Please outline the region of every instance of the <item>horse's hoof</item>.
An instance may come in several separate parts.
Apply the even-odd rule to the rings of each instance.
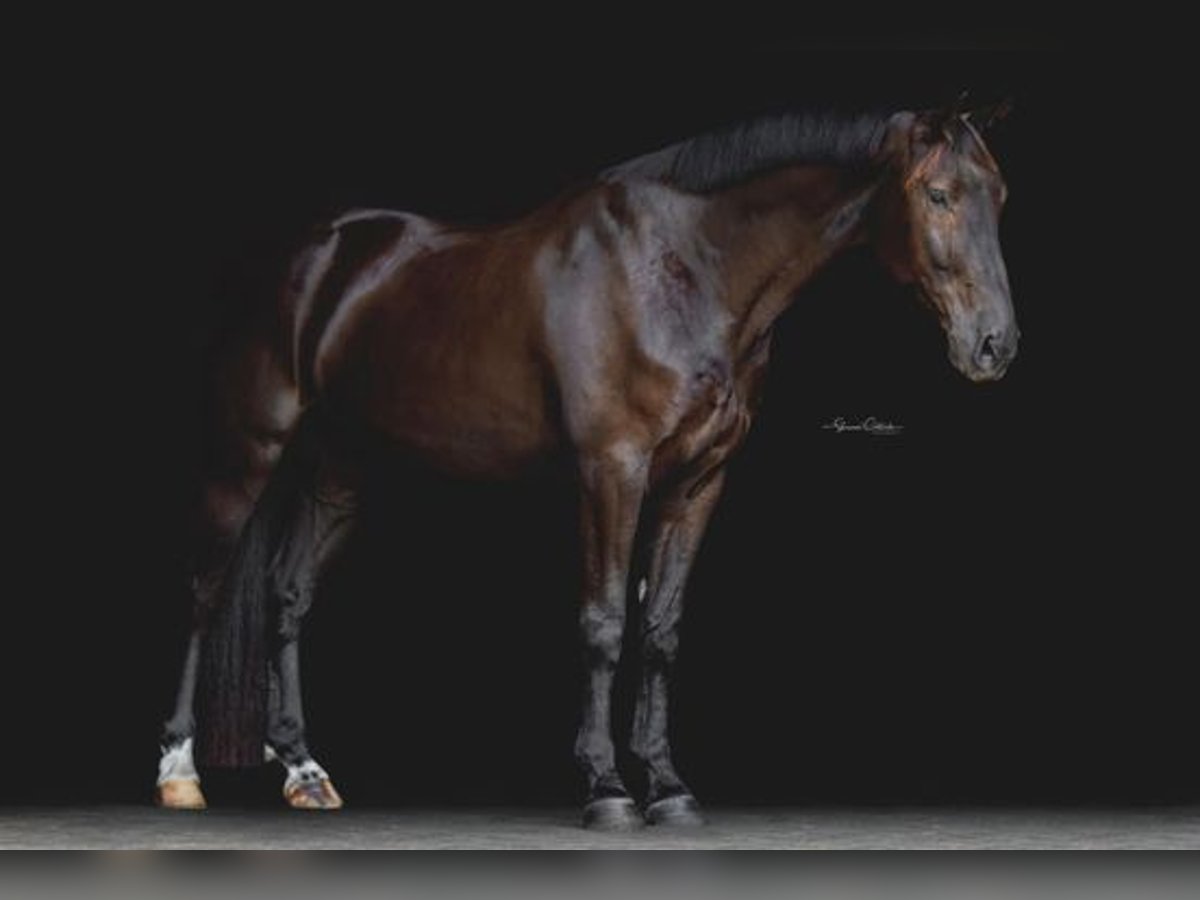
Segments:
[[[643,822],[633,801],[627,797],[603,797],[586,803],[583,814],[583,826],[587,829],[619,832],[630,831],[640,828]]]
[[[691,827],[704,825],[705,821],[698,803],[691,794],[680,794],[655,801],[648,806],[645,813],[646,821],[652,825],[681,826]]]
[[[316,809],[333,810],[342,808],[344,802],[328,778],[310,781],[301,781],[284,789],[284,796],[288,804],[294,809]]]
[[[199,782],[193,779],[169,779],[159,784],[156,789],[156,805],[163,808],[187,810],[205,810],[207,805],[199,786]]]

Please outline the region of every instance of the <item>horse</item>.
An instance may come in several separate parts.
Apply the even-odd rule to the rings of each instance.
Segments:
[[[282,267],[277,290],[248,305],[240,326],[229,331],[211,368],[210,444],[196,520],[190,576],[192,619],[174,709],[162,727],[156,803],[170,809],[205,808],[196,765],[251,766],[276,758],[286,767],[283,796],[294,809],[337,809],[343,800],[306,743],[300,688],[299,635],[320,574],[350,532],[360,488],[352,454],[339,450],[338,435],[354,427],[451,475],[490,479],[510,478],[540,460],[565,459],[577,484],[582,564],[578,625],[586,674],[574,753],[586,787],[582,824],[599,830],[703,823],[701,807],[674,766],[668,735],[668,703],[689,571],[726,480],[727,462],[744,441],[760,401],[776,322],[815,273],[847,248],[864,244],[940,321],[951,365],[974,383],[1000,380],[1016,354],[1019,336],[998,231],[1007,185],[982,136],[994,116],[957,107],[856,115],[793,113],[743,122],[613,166],[511,222],[458,228],[406,212],[367,209],[348,212],[316,229]],[[616,765],[610,704],[628,608],[639,616],[639,681],[630,748],[647,788],[637,804]]]

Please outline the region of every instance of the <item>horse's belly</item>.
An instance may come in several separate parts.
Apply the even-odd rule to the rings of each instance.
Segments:
[[[477,477],[502,477],[520,474],[551,454],[557,445],[550,432],[536,417],[516,414],[506,419],[497,416],[494,410],[477,410],[474,403],[453,404],[453,412],[443,408],[433,408],[414,399],[406,408],[399,408],[372,424],[404,448],[415,451],[429,463],[446,472]]]
[[[342,395],[343,405],[351,405],[368,426],[405,450],[413,451],[438,468],[451,473],[484,477],[515,475],[553,453],[559,444],[558,433],[548,410],[539,374],[526,360],[496,358],[495,354],[472,354],[445,347],[433,354],[427,347],[405,355],[398,355],[362,373],[351,396]]]

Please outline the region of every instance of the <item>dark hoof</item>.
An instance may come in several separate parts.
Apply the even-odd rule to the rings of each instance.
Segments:
[[[627,797],[605,797],[591,801],[585,806],[583,816],[583,826],[587,829],[618,832],[631,831],[640,828],[643,822],[633,801]]]
[[[645,813],[646,821],[652,825],[681,826],[701,826],[706,824],[698,803],[691,794],[681,794],[658,800],[648,806]]]

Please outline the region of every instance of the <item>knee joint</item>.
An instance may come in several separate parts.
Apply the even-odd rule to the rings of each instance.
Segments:
[[[646,628],[642,640],[642,649],[644,661],[661,666],[669,666],[674,662],[678,651],[679,640],[677,627],[671,626]]]
[[[584,642],[590,659],[604,663],[615,665],[620,655],[621,643],[624,621],[623,615],[620,611],[599,609],[587,606],[582,614],[580,623]]]

